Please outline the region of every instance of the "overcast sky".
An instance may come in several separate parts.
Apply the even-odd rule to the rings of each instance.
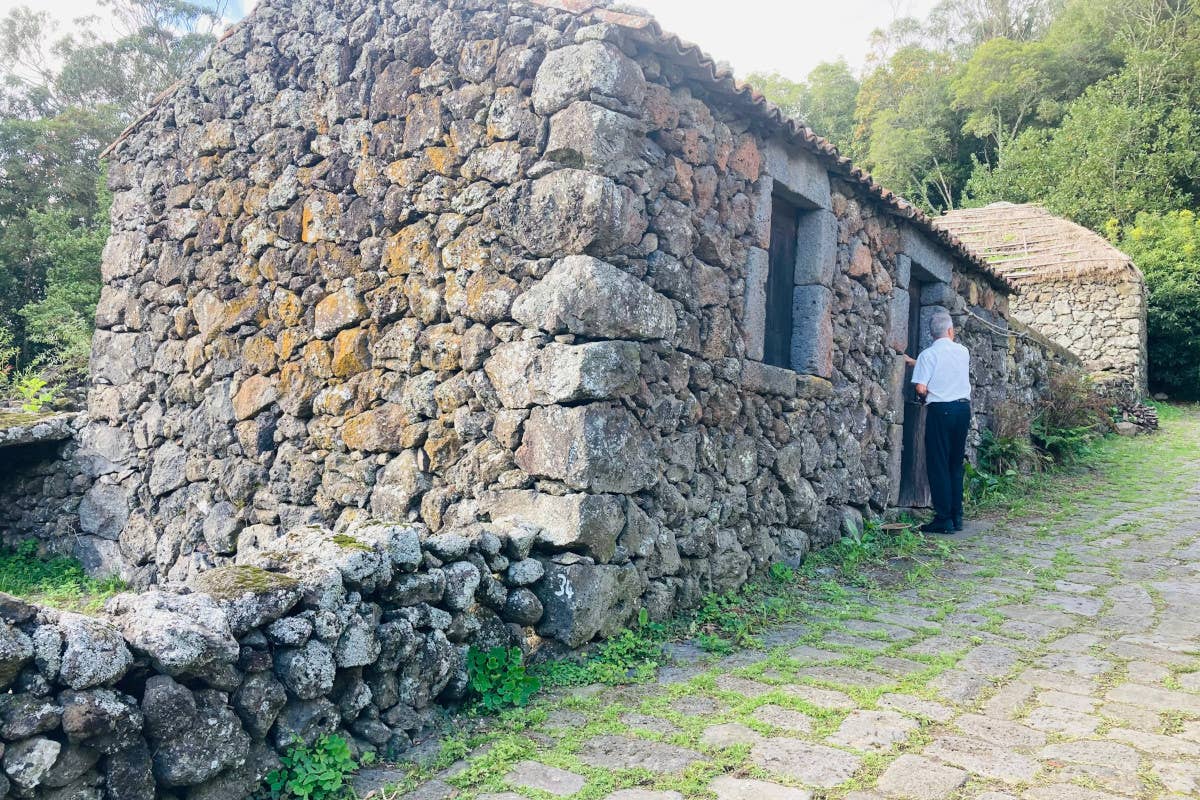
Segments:
[[[730,62],[739,76],[754,71],[777,71],[795,79],[802,78],[819,62],[844,58],[857,70],[865,58],[869,33],[903,15],[925,16],[937,0],[839,0],[835,2],[806,0],[634,0],[634,4],[652,12],[665,28],[698,45],[719,60]],[[96,0],[0,0],[0,15],[18,5],[42,6],[64,19],[90,14],[104,14]],[[238,18],[256,0],[230,0],[230,18]]]

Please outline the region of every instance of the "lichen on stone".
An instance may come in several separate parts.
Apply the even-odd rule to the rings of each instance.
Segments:
[[[283,573],[271,572],[261,568],[247,565],[229,565],[210,570],[197,577],[195,581],[196,588],[219,600],[235,599],[248,593],[263,594],[276,590],[292,588],[298,585],[298,580]]]
[[[366,551],[373,550],[369,545],[350,535],[343,533],[339,533],[331,537],[331,541],[338,546],[344,549]]]

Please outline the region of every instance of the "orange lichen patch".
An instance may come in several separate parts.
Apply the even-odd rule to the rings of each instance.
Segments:
[[[436,275],[440,265],[440,254],[436,247],[430,226],[424,221],[404,228],[388,240],[384,251],[383,264],[391,275],[406,275],[418,270],[427,275]]]
[[[310,243],[325,240],[335,240],[341,213],[341,207],[338,196],[322,191],[311,194],[304,203],[301,216],[301,240]]]
[[[274,316],[286,326],[292,327],[300,323],[304,310],[298,295],[288,290],[278,290],[271,308]]]
[[[369,338],[367,331],[360,328],[355,328],[342,331],[335,337],[333,348],[332,367],[334,375],[341,377],[348,377],[364,371],[370,366],[370,358],[368,346]]]
[[[255,186],[248,189],[242,202],[242,207],[244,212],[249,215],[256,215],[265,210],[268,191],[265,187],[259,187]]]
[[[453,147],[428,147],[424,152],[425,165],[431,171],[441,175],[448,176],[453,174],[460,161],[459,152]]]
[[[243,349],[243,356],[249,366],[257,372],[266,373],[273,371],[276,363],[275,343],[271,337],[265,334],[259,334],[247,339]]]
[[[304,343],[307,338],[306,334],[294,329],[286,329],[281,331],[275,342],[276,353],[281,360],[285,360],[290,359],[295,352],[298,346]]]
[[[403,432],[407,424],[407,415],[398,404],[387,404],[358,415],[348,420],[341,430],[342,440],[349,449],[367,452],[396,452],[403,449],[401,442]]]

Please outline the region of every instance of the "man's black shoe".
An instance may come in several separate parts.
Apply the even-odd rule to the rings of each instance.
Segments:
[[[952,534],[955,532],[952,527],[941,524],[931,522],[921,526],[920,531],[925,533],[948,534]]]
[[[963,529],[963,520],[955,520],[952,526],[952,530],[955,532],[961,532]]]

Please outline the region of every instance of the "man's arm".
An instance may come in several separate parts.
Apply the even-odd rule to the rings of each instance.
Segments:
[[[928,394],[928,383],[932,376],[935,367],[934,363],[934,357],[928,350],[921,353],[916,360],[912,378],[912,382],[915,386],[916,393],[920,399],[924,400]]]

